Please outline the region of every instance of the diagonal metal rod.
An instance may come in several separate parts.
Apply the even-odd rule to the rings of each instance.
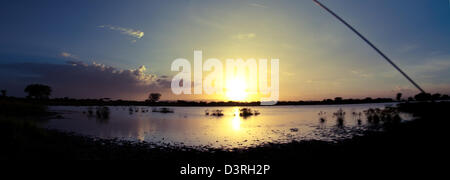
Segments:
[[[316,4],[324,9],[331,14],[340,21],[344,24],[355,33],[368,44],[377,52],[387,61],[396,69],[407,79],[417,88],[423,93],[425,93],[425,91],[416,83],[404,72],[389,58],[374,45],[367,39],[354,28],[344,20],[336,14],[331,10],[317,0],[313,0]]]

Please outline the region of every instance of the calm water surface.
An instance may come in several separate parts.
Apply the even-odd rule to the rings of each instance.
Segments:
[[[151,143],[193,146],[204,146],[220,148],[238,148],[256,146],[266,143],[278,143],[289,142],[293,140],[307,140],[314,139],[331,141],[351,137],[364,131],[369,126],[363,112],[361,117],[353,113],[358,113],[369,108],[382,108],[395,105],[391,103],[374,104],[334,105],[286,106],[250,107],[259,111],[261,115],[244,118],[238,115],[239,107],[168,107],[174,110],[174,113],[164,113],[152,112],[152,107],[132,106],[133,110],[131,113],[128,106],[115,106],[109,107],[110,111],[109,118],[96,118],[94,106],[94,116],[89,116],[87,112],[90,107],[52,106],[51,110],[63,113],[64,119],[53,119],[41,125],[47,128],[65,131],[102,138],[116,138],[137,141],[146,141]],[[344,123],[339,126],[333,113],[342,108],[346,113]],[[205,115],[206,109],[210,110],[219,109],[223,110],[224,116],[218,117]],[[357,122],[360,117],[361,123]],[[321,117],[326,121],[321,121]]]

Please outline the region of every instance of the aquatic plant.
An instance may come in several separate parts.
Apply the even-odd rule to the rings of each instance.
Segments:
[[[93,108],[92,107],[88,107],[87,111],[88,115],[89,116],[93,116]]]
[[[100,119],[109,119],[110,111],[110,109],[108,107],[104,106],[100,107],[97,107],[96,112],[97,118]]]
[[[362,118],[362,113],[360,112],[356,113],[358,112],[352,112],[352,116],[355,121],[356,121],[358,125],[361,125],[362,123],[361,116]]]
[[[211,114],[213,116],[223,116],[224,114],[223,115],[223,110],[217,109],[215,110],[213,110]]]
[[[367,118],[368,123],[373,124],[371,125],[375,124],[378,124],[380,120],[379,115],[381,110],[378,108],[372,109],[374,108],[370,108],[370,109],[364,111],[365,114]]]
[[[152,112],[167,113],[174,113],[174,111],[173,110],[169,108],[164,107],[162,108],[154,108],[153,107]]]
[[[258,110],[254,110],[254,114],[255,116],[260,115],[260,112]]]
[[[222,116],[224,115],[223,110],[219,109],[216,109],[211,111],[207,109],[206,111],[205,109],[205,115],[216,116]]]
[[[325,123],[326,121],[326,112],[321,111],[318,113],[319,117],[319,122],[321,123]]]
[[[247,117],[254,115],[259,115],[260,113],[260,112],[256,110],[252,110],[251,108],[240,108],[239,111],[240,111],[239,116],[246,118]]]
[[[129,115],[132,115],[134,111],[135,110],[131,107],[129,107],[128,110],[129,111]]]
[[[337,122],[337,126],[339,127],[343,127],[344,123],[345,116],[346,112],[341,109],[339,109],[339,110],[334,113],[333,112],[333,117],[335,117]]]
[[[385,126],[397,124],[401,122],[401,120],[398,109],[397,108],[387,107],[385,109],[381,109],[377,108],[373,109],[372,108],[365,111],[364,112],[367,118],[367,121],[373,125],[377,125],[381,123]]]

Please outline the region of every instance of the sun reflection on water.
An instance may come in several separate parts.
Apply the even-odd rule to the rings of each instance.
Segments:
[[[383,108],[387,104],[362,104],[364,105],[320,106],[284,106],[262,107],[246,107],[262,112],[256,116],[250,116],[245,118],[240,115],[239,107],[216,107],[224,112],[222,116],[208,116],[203,113],[212,107],[173,107],[175,113],[155,113],[149,112],[145,113],[141,111],[129,114],[128,107],[114,109],[112,106],[109,122],[98,124],[99,122],[89,118],[82,112],[86,111],[87,107],[51,107],[52,110],[64,112],[72,111],[77,113],[65,113],[66,120],[51,120],[43,127],[104,138],[121,138],[133,140],[150,142],[163,145],[168,143],[181,144],[188,146],[208,146],[220,148],[235,148],[257,146],[267,143],[283,143],[295,140],[313,139],[320,140],[332,140],[349,137],[362,131],[367,120],[363,120],[363,124],[359,125],[356,120],[348,119],[345,123],[345,128],[336,129],[336,120],[320,120],[320,118],[332,119],[331,114],[341,109],[347,112],[360,112],[368,108]],[[320,112],[328,112],[327,115],[320,115]],[[136,108],[149,108],[147,107],[132,107]]]
[[[239,114],[239,110],[238,108],[234,108],[233,110],[234,112],[234,116],[231,122],[232,124],[232,130],[237,131],[239,131],[241,128],[241,120]]]

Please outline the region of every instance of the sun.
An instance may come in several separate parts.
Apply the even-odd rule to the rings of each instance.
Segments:
[[[246,91],[247,87],[246,86],[245,80],[244,80],[240,78],[236,78],[227,81],[225,91],[227,99],[233,101],[244,101],[247,97],[248,95]]]

